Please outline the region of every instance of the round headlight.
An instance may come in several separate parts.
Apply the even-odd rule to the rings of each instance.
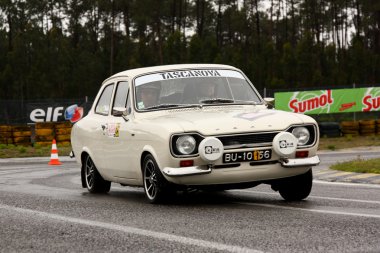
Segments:
[[[179,137],[176,142],[176,147],[179,152],[184,155],[188,155],[192,153],[195,150],[196,146],[196,142],[194,138],[192,136],[188,135],[184,135],[184,136]]]
[[[309,141],[310,137],[310,133],[308,129],[304,127],[297,127],[292,130],[292,134],[298,139],[298,145],[300,146],[304,145]]]

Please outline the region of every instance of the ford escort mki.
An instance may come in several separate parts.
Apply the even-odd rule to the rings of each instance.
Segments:
[[[104,81],[88,114],[73,126],[71,135],[72,155],[80,165],[82,186],[92,193],[104,193],[110,190],[111,182],[119,183],[124,186],[142,186],[149,202],[156,203],[166,199],[174,193],[188,189],[221,190],[253,187],[263,183],[268,184],[286,200],[302,200],[309,196],[312,186],[312,167],[320,163],[316,154],[319,141],[318,125],[313,118],[304,115],[275,110],[270,98],[263,99],[250,81],[241,70],[227,65],[205,64],[187,64],[151,67],[128,70],[115,74]]]

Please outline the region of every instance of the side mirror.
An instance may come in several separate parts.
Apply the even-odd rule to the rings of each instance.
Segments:
[[[123,114],[127,114],[127,109],[123,107],[114,107],[112,111],[112,115],[116,117],[120,117],[125,115]]]
[[[273,109],[274,107],[275,99],[271,97],[268,97],[264,98],[264,100],[268,109]]]
[[[123,111],[123,115],[122,116],[125,121],[129,121],[128,115],[130,114],[130,110],[129,112],[127,108],[126,110]]]

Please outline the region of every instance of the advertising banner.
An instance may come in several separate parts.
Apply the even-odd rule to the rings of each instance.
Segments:
[[[28,100],[0,100],[0,124],[27,124],[41,122],[52,122],[69,121],[73,123],[79,120],[87,114],[91,107],[93,102],[92,100],[84,99],[55,99],[57,100],[50,99]]]
[[[275,109],[305,114],[318,114],[333,113],[356,112],[380,111],[380,87],[371,87],[367,88],[345,89],[320,90],[296,92],[283,92],[275,93]]]
[[[29,122],[50,122],[65,121],[64,116],[65,108],[69,106],[70,106],[70,104],[62,103],[29,103],[26,105],[27,109],[28,118]]]
[[[72,104],[72,102],[60,102],[58,103],[29,103],[26,105],[28,118],[28,122],[36,123],[37,122],[57,122],[62,121],[69,120],[73,123],[81,119],[85,115],[87,114],[91,106],[91,103],[84,103],[79,106],[76,104]]]

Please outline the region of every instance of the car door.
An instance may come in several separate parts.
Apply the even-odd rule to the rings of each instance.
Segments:
[[[109,168],[113,177],[120,178],[133,179],[137,176],[133,171],[135,168],[130,167],[130,158],[133,152],[132,134],[132,121],[125,118],[118,114],[116,110],[117,109],[125,108],[130,114],[131,108],[129,83],[126,81],[119,81],[116,86],[113,98],[111,114],[107,119],[106,126],[106,130],[104,135],[103,150],[105,162]]]
[[[111,106],[111,101],[113,93],[114,87],[114,82],[109,84],[105,85],[98,100],[96,102],[94,113],[90,119],[89,127],[90,127],[91,143],[88,144],[92,154],[92,158],[94,161],[97,167],[101,172],[109,174],[107,170],[107,166],[106,162],[104,158],[104,152],[103,143],[105,138],[106,124],[110,116]]]

